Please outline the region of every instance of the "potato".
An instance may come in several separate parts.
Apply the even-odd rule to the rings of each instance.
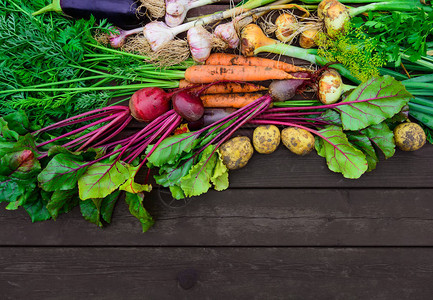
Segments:
[[[395,142],[398,148],[404,151],[414,151],[419,149],[425,144],[426,140],[426,136],[424,131],[418,124],[409,122],[407,123],[402,123],[395,127],[394,132]]]
[[[300,128],[294,127],[288,127],[283,129],[281,133],[282,142],[290,151],[298,155],[305,155],[312,151],[314,147],[315,141],[314,137],[311,133],[306,130]]]
[[[221,155],[223,162],[227,168],[231,170],[238,169],[244,167],[252,156],[254,151],[253,146],[252,146],[249,138],[245,136],[240,136],[231,139],[220,146],[219,151]]]
[[[270,154],[276,150],[280,143],[280,132],[278,128],[274,125],[262,125],[264,126],[259,126],[254,130],[253,137],[253,144],[256,151],[262,154]]]

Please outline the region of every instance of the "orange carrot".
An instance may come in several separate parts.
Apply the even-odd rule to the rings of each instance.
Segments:
[[[226,83],[221,83],[215,84],[204,90],[202,94],[217,94],[238,93],[248,93],[253,92],[264,91],[268,89],[264,86],[248,83],[228,82]],[[193,84],[185,80],[180,80],[179,84],[179,88],[184,88],[189,86],[193,86]],[[196,85],[196,87],[190,90],[197,91],[201,90],[205,86],[201,85]]]
[[[238,66],[234,65],[232,66],[210,65],[196,65],[188,68],[185,72],[185,79],[192,83],[211,83],[217,81],[227,80],[232,81],[260,81],[273,80],[296,79],[301,79],[295,77],[284,71],[274,68],[259,66]]]
[[[239,55],[224,53],[212,53],[206,61],[206,65],[227,65],[225,66],[233,65],[256,66],[270,67],[282,70],[290,73],[295,72],[306,71],[307,69],[283,62],[265,58],[255,57],[246,57]]]
[[[215,94],[203,95],[200,97],[203,103],[204,107],[211,108],[222,108],[224,107],[239,108],[243,107],[256,100],[264,95],[264,93],[235,93],[231,94]]]

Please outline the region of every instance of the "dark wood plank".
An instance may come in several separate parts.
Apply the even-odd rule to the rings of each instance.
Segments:
[[[287,188],[294,187],[310,188],[319,187],[339,187],[343,188],[352,187],[357,188],[364,187],[398,188],[433,187],[433,181],[428,179],[433,178],[433,145],[427,145],[416,152],[405,152],[397,150],[395,155],[387,160],[382,158],[376,169],[371,172],[364,174],[357,180],[345,179],[340,173],[334,173],[328,169],[325,159],[317,155],[314,151],[303,158],[293,154],[281,144],[277,151],[269,155],[263,155],[255,153],[246,167],[242,169],[230,172],[230,187],[250,187],[283,187]]]
[[[24,211],[10,211],[0,210],[0,245],[109,245],[178,246],[183,245],[210,246],[214,245],[249,246],[332,246],[340,245],[349,246],[411,246],[416,245],[433,246],[433,202],[431,201],[432,189],[413,190],[399,189],[388,190],[380,189],[371,190],[367,189],[316,189],[312,190],[294,189],[233,189],[223,192],[210,192],[205,196],[193,199],[186,206],[178,208],[168,208],[157,197],[155,191],[145,203],[156,220],[155,226],[146,233],[142,233],[138,221],[132,217],[123,201],[119,201],[113,216],[113,223],[102,230],[84,220],[77,209],[70,213],[60,216],[58,220],[42,222],[32,224]]]
[[[342,249],[287,248],[43,248],[0,248],[0,287],[3,299],[222,299],[405,299],[430,299],[433,292],[433,249],[346,248]],[[177,275],[191,269],[197,271],[197,282],[189,289],[185,290],[178,284]]]

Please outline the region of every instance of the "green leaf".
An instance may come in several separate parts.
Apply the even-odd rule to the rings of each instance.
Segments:
[[[344,130],[352,130],[354,131],[368,127],[368,126],[378,124],[400,112],[402,108],[406,105],[413,96],[405,89],[404,85],[397,81],[391,76],[386,75],[382,77],[373,77],[367,81],[361,84],[341,102],[360,101],[362,100],[366,102],[360,102],[343,105],[338,106],[337,110],[341,112],[341,117]]]
[[[185,133],[169,137],[163,140],[158,146],[152,154],[148,157],[148,161],[154,166],[160,167],[166,164],[175,164],[181,156],[182,154],[190,152],[193,149],[197,142],[197,134],[192,132]],[[145,152],[149,154],[154,145],[150,145]]]
[[[34,222],[47,220],[51,218],[51,216],[46,207],[47,201],[44,195],[44,191],[41,191],[41,193],[32,193],[28,200],[26,202],[23,206],[26,211],[29,215],[33,223]]]
[[[139,184],[135,182],[135,178],[137,173],[139,169],[139,167],[134,167],[130,165],[126,165],[129,173],[129,177],[124,184],[122,184],[119,188],[119,190],[123,190],[127,192],[132,193],[150,192],[152,188],[153,187],[149,184]]]
[[[7,122],[2,118],[0,118],[0,135],[4,138],[8,140],[15,140],[17,141],[19,137],[19,134],[16,132],[10,129]]]
[[[8,153],[0,158],[0,175],[10,176],[11,177],[21,179],[31,179],[42,169],[39,162],[31,150],[25,149],[20,151]]]
[[[140,193],[136,194],[130,193],[127,192],[125,198],[126,203],[128,204],[130,213],[137,218],[140,222],[142,226],[142,231],[145,232],[154,224],[154,221],[150,214],[149,214],[143,206],[143,204],[144,194]]]
[[[29,121],[26,114],[22,111],[18,111],[7,115],[2,118],[3,119],[7,122],[9,128],[14,131],[20,135],[25,135],[31,130]]]
[[[100,219],[100,207],[102,200],[103,199],[87,199],[89,200],[81,201],[79,203],[81,212],[84,219],[98,226],[99,227],[103,227],[103,225]]]
[[[316,150],[319,155],[326,158],[327,164],[331,171],[342,173],[344,177],[354,179],[358,178],[367,170],[368,166],[365,156],[362,152],[351,145],[340,127],[332,125],[326,127],[318,132],[320,139],[316,140]]]
[[[112,214],[116,203],[120,194],[120,191],[115,191],[103,199],[100,209],[100,213],[102,217],[107,223],[111,223]]]
[[[83,201],[79,201],[80,209],[83,216],[86,220],[100,227],[104,227],[101,218],[110,224],[111,220],[112,214],[120,193],[120,191],[117,191],[110,194],[106,198],[88,199]]]
[[[200,161],[194,165],[186,176],[182,177],[180,182],[180,186],[184,192],[187,197],[193,196],[197,196],[207,192],[211,186],[210,181],[212,177],[216,162],[217,157],[216,153],[211,154],[215,146],[210,146],[205,149],[202,154]]]
[[[84,167],[87,163],[82,161],[82,157],[73,155],[66,153],[60,153],[53,157],[46,167],[38,176],[38,180],[42,188],[46,191],[62,191],[74,189],[76,187],[78,180],[86,171],[88,167]]]
[[[47,153],[49,157],[53,157],[58,154],[63,153],[69,154],[82,157],[84,161],[91,161],[97,159],[101,157],[105,154],[105,150],[101,148],[89,148],[85,150],[87,151],[71,151],[68,149],[64,147],[57,145],[53,145],[55,146],[51,146]]]
[[[81,200],[85,200],[93,198],[104,198],[121,186],[129,177],[129,173],[127,168],[119,161],[114,163],[96,163],[88,167],[87,171],[78,179],[79,195]]]
[[[74,207],[78,205],[78,192],[76,188],[75,189],[64,191],[54,191],[46,207],[48,211],[54,220],[56,220],[59,214],[63,212],[68,212]]]
[[[368,164],[368,168],[367,170],[368,172],[376,168],[376,166],[379,160],[377,156],[373,146],[370,140],[366,136],[359,132],[347,132],[346,134],[350,143],[360,150],[364,153]]]
[[[177,186],[178,185],[174,185],[169,187],[171,194],[173,198],[178,200],[183,199],[186,197],[181,187]]]
[[[369,138],[373,145],[379,148],[384,154],[387,159],[393,156],[395,152],[395,144],[393,131],[390,130],[388,126],[384,122],[379,124],[370,126],[360,131]]]
[[[220,152],[218,150],[216,151],[217,155],[216,163],[215,165],[212,177],[210,179],[211,181],[214,185],[215,190],[220,191],[227,189],[229,185],[228,174],[228,170],[224,163],[223,163]]]
[[[25,200],[19,198],[30,192],[31,194],[36,188],[36,182],[29,180],[21,180],[13,178],[6,177],[4,176],[0,176],[0,202],[12,202],[21,201]]]
[[[154,176],[156,183],[165,187],[173,186],[179,183],[180,179],[188,174],[193,164],[193,159],[191,158],[187,160],[182,162],[181,161],[179,166],[173,166],[169,165],[160,167],[159,171],[159,175]]]

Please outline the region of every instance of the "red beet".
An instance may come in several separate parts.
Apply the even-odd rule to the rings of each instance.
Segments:
[[[129,107],[132,115],[136,120],[144,122],[151,122],[159,116],[166,112],[170,109],[170,105],[169,101],[171,95],[166,93],[163,89],[156,87],[152,87],[150,88],[144,88],[137,91],[133,94],[129,102]]]
[[[190,94],[185,91],[181,91],[177,93],[172,97],[173,108],[181,117],[188,121],[197,121],[203,116],[204,112],[204,107],[200,98],[194,94]]]

